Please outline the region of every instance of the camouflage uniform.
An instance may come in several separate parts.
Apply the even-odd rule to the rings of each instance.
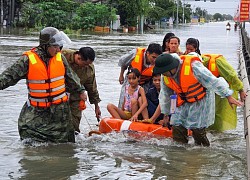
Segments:
[[[89,100],[91,104],[98,104],[101,100],[99,97],[99,93],[98,93],[95,75],[95,70],[94,65],[93,63],[88,66],[84,67],[80,67],[75,63],[74,58],[74,54],[76,51],[68,49],[66,50],[62,50],[62,53],[66,58],[69,64],[73,70],[78,76],[80,79],[81,84],[84,86],[88,94]],[[79,105],[80,99],[78,94],[74,92],[73,91],[70,95],[69,104],[70,102],[70,107],[72,114],[73,121],[74,127],[76,131],[80,132],[79,126],[82,115],[82,113],[80,109],[79,110]]]
[[[66,102],[45,108],[30,106],[28,100],[24,105],[21,111],[18,121],[18,128],[20,136],[22,140],[29,138],[35,141],[44,142],[48,141],[57,143],[70,142],[75,142],[74,131],[73,125],[68,102]],[[0,76],[0,88],[1,90],[14,85],[21,79],[27,79],[29,60],[27,56],[23,56],[10,67],[5,70]],[[79,79],[69,66],[65,58],[66,57],[61,56],[65,67],[65,83],[72,91],[79,92],[75,94],[83,93],[85,88],[80,85]],[[47,65],[50,58],[42,48],[38,47],[34,50]]]

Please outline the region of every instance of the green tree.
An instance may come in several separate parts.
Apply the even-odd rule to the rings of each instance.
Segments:
[[[95,10],[95,5],[92,3],[87,2],[82,4],[76,9],[76,13],[73,18],[72,28],[75,29],[91,29],[95,26],[95,22],[96,23],[94,18]]]
[[[200,18],[203,17],[205,17],[207,13],[207,11],[203,9],[202,9],[199,7],[198,6],[195,10],[195,15]]]
[[[216,13],[213,15],[213,19],[215,19],[217,21],[223,21],[223,17],[220,13]]]
[[[35,26],[35,18],[33,17],[36,17],[37,12],[36,8],[37,9],[36,5],[31,2],[25,2],[22,6],[21,13],[21,17],[18,24],[20,26],[31,28],[34,28]]]
[[[34,1],[28,1],[26,0],[23,5],[22,7],[21,14],[22,14],[21,18],[21,22],[24,26],[31,27],[39,27],[52,26],[60,29],[64,29],[68,27],[70,23],[72,15],[73,10],[76,6],[77,5],[74,1],[68,0],[63,0],[51,1],[47,0],[43,1],[39,0]]]
[[[224,14],[222,15],[224,20],[233,20],[233,16],[229,15],[231,14],[226,15],[228,14]]]
[[[155,1],[151,1],[155,4],[155,7],[162,8],[163,10],[160,18],[165,17],[169,17],[174,16],[172,15],[176,13],[176,3],[172,0],[153,0]]]
[[[121,23],[122,25],[135,26],[137,25],[137,17],[142,15],[146,16],[148,12],[150,7],[149,2],[149,0],[117,0],[113,5],[117,8],[118,12],[119,15],[120,13]]]
[[[111,25],[110,24],[110,22],[116,19],[116,9],[114,8],[109,9],[109,7],[105,5],[100,4],[96,4],[95,7],[95,17],[96,25],[105,26]]]
[[[81,29],[92,29],[96,25],[104,26],[109,24],[111,20],[115,20],[116,16],[116,8],[109,8],[109,6],[102,4],[95,4],[90,2],[84,3],[78,3],[73,0],[26,0],[23,4],[21,12],[22,16],[21,21],[22,25],[26,27],[37,27],[52,26],[61,29],[67,29],[67,28],[76,30]]]
[[[162,8],[157,6],[154,6],[150,8],[149,11],[147,18],[148,20],[153,21],[158,21],[162,18],[167,16],[167,14],[165,10],[165,9]]]
[[[108,26],[111,21],[115,20],[116,16],[116,10],[115,8],[109,9],[110,8],[106,5],[100,4],[94,4],[89,2],[81,4],[76,10],[76,13],[73,18],[72,28],[75,29],[92,29],[95,25],[104,26]]]
[[[40,11],[41,12],[37,14],[36,19],[37,20],[36,22],[38,26],[52,26],[56,27],[60,29],[65,29],[67,26],[68,19],[67,18],[67,12],[62,10],[60,6],[60,5],[55,2],[41,2],[43,3],[39,3],[37,6]]]
[[[191,19],[190,19],[192,12],[191,5],[189,4],[185,4],[185,10],[184,8],[185,13],[184,11],[184,16],[188,23],[189,22],[190,22]]]
[[[175,17],[177,13],[177,4],[175,1],[171,0],[151,0],[150,2],[151,6],[150,10],[148,14],[148,19],[157,21],[164,17],[168,18],[171,17]],[[184,16],[187,21],[190,21],[190,16],[192,11],[191,9],[191,5],[189,4],[185,4],[184,7]],[[179,18],[182,18],[183,10],[183,5],[181,1],[179,0],[178,5],[179,8],[178,9]]]

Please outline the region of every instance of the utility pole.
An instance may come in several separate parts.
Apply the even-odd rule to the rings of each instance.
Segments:
[[[185,16],[184,12],[185,8],[185,0],[183,0],[183,12],[182,16],[183,20],[183,25],[185,22]]]
[[[0,26],[4,25],[3,24],[3,0],[0,0],[0,10],[1,8],[0,17]]]
[[[179,22],[178,18],[179,20],[178,15],[178,0],[177,1],[177,10],[176,17],[177,15],[176,20],[176,25],[180,24],[179,23]]]
[[[11,24],[9,25],[13,26],[14,22],[15,6],[15,0],[12,0],[11,3],[11,9],[10,7],[11,11],[11,17],[10,15],[11,19],[9,20],[11,20]]]

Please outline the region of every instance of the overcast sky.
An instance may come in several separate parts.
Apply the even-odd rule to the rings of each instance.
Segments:
[[[210,0],[206,0],[206,2],[204,2],[204,0],[199,1],[191,0],[180,0],[183,2],[188,3],[192,5],[192,8],[200,7],[207,10],[209,14],[213,14],[217,13],[224,14],[229,14],[233,16],[234,16],[235,13],[239,4],[240,4],[240,0],[216,0],[216,2],[210,2]]]

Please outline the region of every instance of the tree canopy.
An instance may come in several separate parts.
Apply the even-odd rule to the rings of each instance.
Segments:
[[[170,0],[107,0],[102,3],[94,3],[85,1],[83,2],[72,0],[18,0],[19,4],[21,3],[20,18],[16,18],[15,24],[18,26],[29,27],[36,27],[53,26],[62,29],[90,29],[96,26],[109,26],[111,21],[116,20],[116,14],[120,14],[121,25],[133,26],[137,25],[139,16],[144,16],[148,22],[152,23],[164,19],[169,19],[170,17],[176,21],[177,19],[177,8],[178,10],[178,22],[183,22],[183,15],[186,22],[190,22],[193,15],[199,18],[202,17],[209,20],[212,18],[215,20],[229,20],[234,18],[229,15],[222,15],[219,13],[214,14],[213,16],[208,14],[207,10],[196,7],[196,9],[191,9],[191,5],[187,3],[183,4],[181,0],[176,1]]]

